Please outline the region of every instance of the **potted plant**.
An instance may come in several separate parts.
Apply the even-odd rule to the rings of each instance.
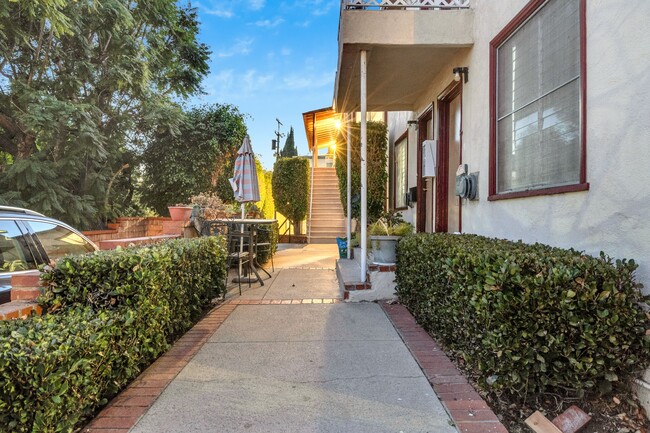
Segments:
[[[173,221],[185,221],[189,220],[193,207],[189,205],[183,204],[178,204],[173,206],[168,206],[170,216]]]
[[[401,237],[405,236],[413,232],[413,226],[402,219],[400,215],[396,214],[386,214],[368,227],[368,231],[371,247],[372,261],[376,264],[394,264],[396,261],[396,246]]]

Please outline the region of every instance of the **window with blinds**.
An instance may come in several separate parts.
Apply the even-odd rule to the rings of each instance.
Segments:
[[[496,194],[541,189],[580,183],[581,162],[580,69],[580,0],[549,0],[497,47],[496,94]]]
[[[395,181],[394,192],[394,203],[396,209],[407,208],[406,195],[408,191],[407,178],[407,161],[408,143],[406,137],[396,143],[394,150],[395,159],[394,177]]]

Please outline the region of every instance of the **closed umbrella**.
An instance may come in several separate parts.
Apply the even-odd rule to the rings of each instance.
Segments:
[[[229,179],[234,192],[235,200],[241,203],[242,214],[242,218],[245,218],[244,209],[244,203],[249,202],[256,202],[260,200],[259,188],[256,170],[255,159],[248,134],[244,139],[242,144],[238,151],[234,169],[234,174],[233,178]]]
[[[245,207],[244,203],[249,202],[258,202],[260,198],[259,188],[256,170],[255,159],[248,134],[244,139],[242,144],[238,151],[234,169],[234,176],[229,180],[233,189],[235,200],[241,203],[241,218],[245,219]],[[240,240],[240,252],[243,252],[243,239]],[[243,233],[244,226],[242,225],[241,229]]]

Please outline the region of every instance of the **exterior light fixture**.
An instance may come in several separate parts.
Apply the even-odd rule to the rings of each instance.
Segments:
[[[342,123],[340,119],[337,119],[335,122],[335,127],[337,130],[341,129],[342,125]]]
[[[454,81],[458,81],[457,82],[461,80],[461,76],[464,76],[464,83],[468,83],[468,67],[455,67],[457,68],[453,68],[454,80]]]

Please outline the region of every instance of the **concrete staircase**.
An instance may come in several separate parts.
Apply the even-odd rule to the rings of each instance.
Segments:
[[[346,232],[346,222],[341,203],[336,173],[335,168],[315,168],[313,182],[313,195],[312,199],[311,220],[307,222],[310,230],[310,243],[336,243],[336,237],[344,237]]]

